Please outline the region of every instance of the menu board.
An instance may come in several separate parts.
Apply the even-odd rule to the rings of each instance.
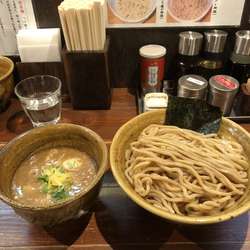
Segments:
[[[236,26],[240,25],[245,2],[245,0],[107,0],[108,8],[108,27],[128,28],[135,27],[175,27],[190,26],[188,27],[197,26]]]
[[[16,55],[18,54],[16,38],[16,33],[21,29],[32,28],[36,28],[36,23],[32,4],[31,0],[0,0],[0,55]]]

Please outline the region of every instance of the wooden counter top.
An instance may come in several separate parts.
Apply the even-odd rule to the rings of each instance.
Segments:
[[[187,250],[185,249],[231,250],[250,249],[250,235],[249,216],[247,213],[237,218],[227,222],[214,225],[204,226],[185,226],[172,224],[149,213],[132,202],[119,187],[110,172],[105,175],[104,186],[91,214],[76,220],[71,221],[51,229],[45,229],[30,224],[15,214],[13,210],[8,206],[0,202],[0,249],[27,250],[50,250],[73,249],[107,250],[111,249],[120,250],[145,250],[154,249]],[[65,104],[63,109],[62,122],[69,122],[79,124],[91,128],[103,137],[108,145],[109,144],[118,128],[127,121],[136,115],[136,107],[134,97],[128,93],[126,89],[115,89],[113,93],[113,102],[111,110],[95,111],[76,111],[71,109],[70,105]],[[5,113],[0,114],[0,141],[3,145],[21,132],[31,128],[30,124],[23,115],[18,116],[16,112],[22,110],[18,101],[13,99],[11,106]],[[250,132],[250,125],[243,125]]]

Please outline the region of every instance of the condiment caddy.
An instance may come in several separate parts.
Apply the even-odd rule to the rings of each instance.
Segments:
[[[191,31],[181,32],[179,35],[179,45],[178,54],[173,63],[167,60],[168,64],[174,64],[176,74],[174,79],[167,79],[162,81],[160,75],[157,84],[157,88],[148,88],[145,92],[145,72],[149,72],[145,65],[141,59],[141,86],[137,91],[138,111],[140,113],[148,110],[147,105],[148,99],[152,98],[150,92],[156,92],[160,99],[164,98],[160,93],[182,97],[201,99],[205,100],[210,104],[219,107],[225,116],[229,117],[238,122],[250,122],[250,89],[249,85],[250,71],[250,31],[245,30],[236,32],[236,36],[235,46],[228,63],[224,52],[227,40],[228,33],[222,30],[212,30],[204,32],[204,36],[200,33]],[[162,53],[160,59],[164,64],[166,60],[166,54]],[[151,45],[150,46],[161,47],[160,45]],[[161,90],[159,92],[159,86],[161,86]],[[147,46],[146,44],[141,50]],[[144,104],[144,96],[146,101]],[[158,107],[156,105],[153,109]]]

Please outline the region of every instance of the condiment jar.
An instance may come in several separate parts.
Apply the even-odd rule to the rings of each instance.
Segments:
[[[231,75],[237,79],[240,83],[240,84],[244,83],[248,82],[247,81],[250,77],[250,30],[242,30],[237,32],[236,33],[236,40],[234,50],[231,56],[230,61],[231,59],[230,75]]]
[[[198,74],[199,72],[199,64],[201,59],[200,57],[200,53],[202,45],[203,39],[203,35],[200,33],[191,31],[187,31],[185,32],[181,32],[179,35],[179,45],[178,54],[174,64],[175,65],[173,71],[175,75],[174,77],[175,83],[175,92],[176,92],[178,84],[178,79],[184,75],[191,74]]]
[[[147,45],[140,48],[139,53],[141,58],[140,62],[141,66],[141,88],[144,94],[151,92],[160,92],[161,90],[162,81],[164,77],[165,63],[166,48],[160,45],[152,44],[148,45]]]
[[[195,56],[199,55],[201,48],[203,39],[203,35],[201,33],[190,31],[184,31],[186,32],[181,32],[179,35],[179,53],[180,55],[189,56]]]
[[[225,116],[228,116],[230,114],[234,100],[239,88],[239,82],[234,78],[230,76],[226,75],[217,75],[212,77],[211,77],[209,81],[209,88],[208,103],[214,106],[215,106],[219,107]]]
[[[208,81],[212,76],[216,75],[225,73],[224,72],[225,65],[224,52],[225,46],[227,39],[228,33],[224,31],[220,30],[212,30],[204,32],[205,36],[205,43],[204,50],[200,64],[200,70],[199,74],[206,78]]]
[[[208,83],[206,79],[200,76],[196,75],[185,75],[180,78],[178,82],[178,97],[182,97],[196,99],[205,99],[206,96]]]
[[[235,114],[238,116],[250,116],[250,78],[249,78],[247,83],[245,83],[241,84],[240,89],[241,90],[238,96],[237,97],[234,107]]]
[[[165,93],[149,93],[145,95],[144,100],[144,112],[159,109],[165,109],[167,108],[168,100],[168,95]]]

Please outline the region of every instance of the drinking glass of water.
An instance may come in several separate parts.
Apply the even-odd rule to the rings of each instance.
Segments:
[[[19,99],[25,112],[31,121],[34,127],[44,126],[50,124],[56,124],[60,120],[61,114],[61,83],[60,79],[52,76],[46,75],[40,75],[38,76],[34,76],[23,80],[17,84],[15,88],[15,92]]]

